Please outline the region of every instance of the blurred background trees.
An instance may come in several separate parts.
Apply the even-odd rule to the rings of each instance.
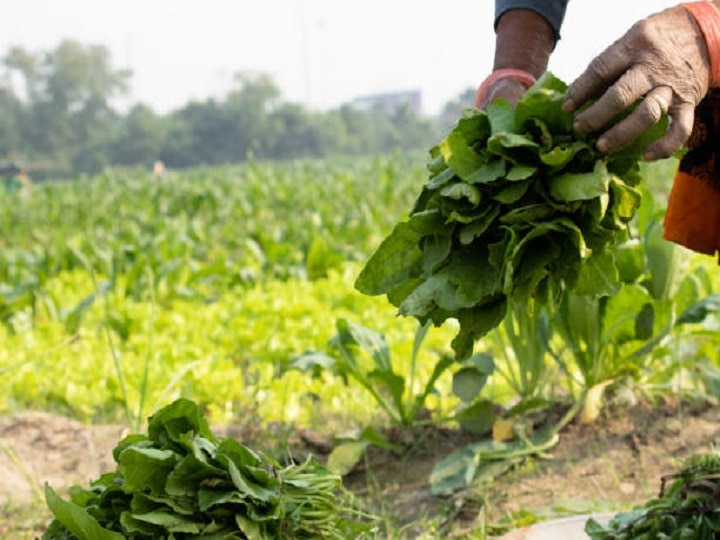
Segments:
[[[75,176],[81,174],[94,174],[109,166],[150,166],[158,159],[173,168],[241,162],[248,159],[284,159],[426,150],[456,121],[463,108],[472,105],[473,89],[468,89],[447,105],[437,117],[423,116],[407,103],[390,109],[382,108],[360,109],[349,103],[328,111],[313,111],[299,104],[283,101],[281,90],[270,76],[263,74],[237,73],[234,85],[224,97],[189,103],[165,115],[158,114],[147,105],[137,104],[124,112],[117,105],[130,89],[131,71],[114,67],[108,48],[100,45],[87,45],[67,39],[50,51],[32,52],[19,47],[11,48],[0,61],[0,160],[21,162],[34,178]]]

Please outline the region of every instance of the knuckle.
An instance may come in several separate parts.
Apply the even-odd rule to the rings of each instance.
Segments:
[[[608,77],[611,72],[611,59],[607,54],[602,54],[595,57],[590,63],[588,67],[588,71],[596,77],[600,79],[604,79]]]
[[[631,28],[627,35],[627,45],[634,48],[645,48],[651,46],[656,42],[658,34],[658,29],[655,21],[651,18],[647,18],[636,22]]]
[[[650,98],[644,100],[642,104],[637,108],[642,122],[651,125],[657,123],[662,117],[664,113],[663,106],[657,99]]]

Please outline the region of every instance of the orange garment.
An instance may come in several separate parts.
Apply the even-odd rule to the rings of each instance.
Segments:
[[[681,160],[671,191],[664,220],[664,238],[682,245],[694,251],[714,256],[720,249],[720,159],[717,154],[720,150],[720,89],[712,89],[696,108],[693,130],[687,144],[688,150]]]

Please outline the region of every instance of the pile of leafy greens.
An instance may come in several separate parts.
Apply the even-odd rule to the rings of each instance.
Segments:
[[[482,110],[468,110],[442,142],[430,150],[429,175],[406,221],[398,223],[367,262],[354,284],[359,291],[372,295],[385,294],[401,314],[439,325],[451,317],[458,320],[461,328],[452,345],[458,359],[470,357],[475,341],[502,322],[509,302],[547,301],[549,295],[568,290],[595,297],[611,294],[619,282],[613,252],[614,246],[627,237],[627,224],[640,204],[639,164],[643,147],[666,131],[666,118],[629,147],[608,155],[596,150],[596,135],[577,135],[573,130],[573,116],[560,109],[567,85],[547,72],[521,99],[514,109],[501,99]]]
[[[716,450],[704,455],[693,456],[688,466],[679,473],[663,477],[659,497],[646,502],[641,508],[616,514],[606,526],[593,519],[589,519],[584,530],[592,540],[647,540],[664,539],[673,540],[690,539],[697,540],[717,538],[720,531],[720,455]],[[667,490],[665,485],[669,480],[670,484]]]
[[[86,489],[76,486],[71,489],[71,501],[64,500],[46,485],[47,503],[55,518],[42,537],[48,540],[197,539],[340,539],[362,537],[363,525],[352,520],[343,495],[340,476],[309,459],[305,462],[284,467],[231,439],[218,440],[213,436],[198,407],[192,401],[181,399],[160,410],[149,420],[148,435],[131,435],[120,441],[113,453],[117,466],[116,471],[104,474]]]

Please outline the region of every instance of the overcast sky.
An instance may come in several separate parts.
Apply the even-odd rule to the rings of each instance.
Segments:
[[[271,74],[280,87],[285,100],[303,103],[315,109],[331,108],[361,95],[394,90],[421,89],[425,112],[432,113],[469,86],[476,86],[491,68],[494,37],[492,26],[494,2],[487,0],[141,0],[24,0],[6,5],[0,35],[0,54],[4,54],[10,46],[19,45],[33,51],[50,50],[67,37],[89,44],[104,44],[111,50],[114,66],[132,68],[131,101],[146,103],[162,114],[195,99],[224,95],[237,71],[257,71]],[[678,2],[645,0],[571,0],[561,40],[549,68],[568,83],[581,72],[591,58],[624,33],[636,20]]]

